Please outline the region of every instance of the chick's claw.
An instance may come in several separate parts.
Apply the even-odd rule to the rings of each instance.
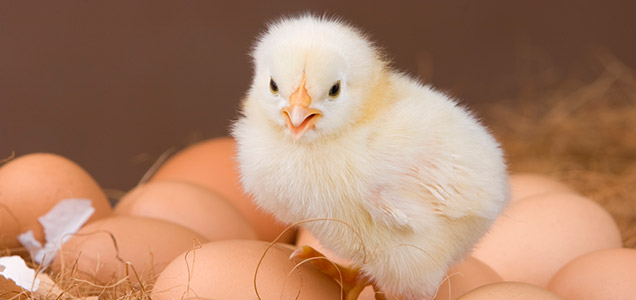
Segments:
[[[303,262],[308,261],[317,269],[330,277],[342,285],[345,300],[356,300],[364,289],[366,287],[373,284],[371,280],[365,275],[360,272],[359,268],[351,266],[347,267],[335,263],[331,261],[321,253],[309,246],[302,246],[290,254],[290,259]],[[375,298],[377,300],[386,300],[384,295],[374,284]]]

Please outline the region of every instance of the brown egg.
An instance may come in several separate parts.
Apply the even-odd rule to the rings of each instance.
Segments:
[[[544,289],[527,283],[517,282],[500,282],[483,286],[473,290],[458,298],[458,300],[562,300],[560,298],[549,291]]]
[[[338,256],[325,248],[320,242],[309,230],[304,227],[299,227],[296,240],[296,246],[293,248],[297,248],[303,246],[309,246],[313,248],[321,253],[331,261],[335,263],[339,264],[343,266],[347,266],[351,265],[351,261],[344,258]],[[362,292],[359,296],[357,300],[375,300],[375,292],[371,286],[367,286]],[[393,295],[386,295],[388,299],[394,299]]]
[[[256,234],[239,211],[218,194],[194,183],[178,181],[156,181],[141,185],[132,190],[123,197],[115,207],[114,213],[118,215],[127,215],[157,218],[184,226],[193,230],[211,241],[225,239],[256,239]]]
[[[239,176],[235,159],[236,146],[234,140],[230,138],[217,138],[195,144],[176,154],[164,163],[152,177],[149,181],[167,180],[165,179],[183,180],[193,182],[217,192],[230,201],[247,219],[250,224],[255,230],[260,240],[273,241],[287,226],[279,222],[271,215],[258,208],[252,201],[250,196],[244,193],[239,181]],[[294,232],[290,231],[280,242],[292,242],[294,238]]]
[[[563,183],[560,182],[555,179],[542,175],[529,173],[513,174],[509,178],[511,197],[511,201],[515,201],[534,196],[553,193],[576,193],[573,189]]]
[[[338,256],[325,248],[320,242],[309,230],[304,227],[300,227],[297,233],[296,244],[293,249],[303,246],[309,246],[313,248],[327,257],[331,261],[335,263],[339,264],[343,266],[347,266],[351,265],[351,261]],[[371,286],[367,286],[362,292],[359,296],[358,300],[375,300],[375,292]],[[388,299],[394,299],[393,295],[386,295]]]
[[[503,281],[501,277],[491,268],[479,260],[472,257],[468,257],[461,262],[448,270],[446,279],[441,283],[434,300],[452,300],[457,299],[468,292],[476,288],[489,284]],[[370,286],[364,289],[358,300],[375,300],[375,293],[372,287]],[[387,300],[398,300],[405,299],[398,295],[385,294]]]
[[[445,300],[456,299],[460,296],[473,289],[491,283],[504,281],[494,270],[474,257],[468,257],[447,271],[448,279],[443,281],[434,300]],[[324,248],[318,240],[306,228],[301,227],[298,231],[296,246],[310,246],[323,254],[333,262],[346,266],[350,264],[351,262],[334,254],[330,251]],[[358,300],[371,300],[375,299],[375,293],[372,287],[367,287],[360,296]],[[401,298],[399,296],[387,295],[387,299]]]
[[[268,243],[262,241],[246,240],[228,240],[214,242],[206,244],[200,249],[182,255],[174,259],[165,269],[156,281],[152,293],[153,300],[181,299],[258,299],[254,287],[254,279],[257,266],[259,261],[265,252]],[[295,264],[288,259],[292,251],[289,247],[275,245],[265,255],[256,277],[256,286],[261,299],[297,299],[318,299],[325,300],[330,299],[339,300],[341,295],[339,286],[331,279],[308,264],[302,264],[298,270],[291,272]]]
[[[438,290],[435,300],[451,300],[458,299],[459,297],[476,288],[489,284],[504,281],[492,268],[475,258],[469,256],[461,262],[448,270],[446,280],[443,281]]]
[[[143,281],[151,281],[173,259],[180,254],[192,248],[196,241],[203,243],[207,241],[204,237],[185,227],[158,219],[150,218],[126,216],[114,216],[96,221],[83,227],[64,244],[60,253],[53,264],[53,270],[67,273],[77,262],[77,273],[80,277],[94,280],[99,283],[114,282],[126,276],[126,262],[130,262]],[[131,275],[132,280],[136,280],[135,275]]]
[[[296,247],[306,246],[310,246],[324,255],[332,261],[339,264],[344,265],[350,265],[351,261],[340,257],[325,248],[320,242],[309,230],[302,226],[298,231],[296,242]]]
[[[504,280],[525,282],[545,287],[552,276],[565,264],[576,257],[596,250],[621,247],[621,239],[619,229],[609,213],[596,203],[579,195],[567,194],[544,194],[514,202],[506,208],[491,230],[476,247],[472,255],[494,269]]]
[[[557,272],[548,284],[548,289],[567,300],[594,300],[617,299],[634,299],[636,295],[636,249],[617,248],[597,251],[580,256],[567,264]]]
[[[6,247],[11,248],[20,246],[16,236],[29,230],[33,230],[35,238],[44,243],[43,229],[37,218],[44,215],[60,201],[69,198],[83,198],[90,199],[95,210],[88,223],[110,215],[111,209],[108,199],[103,191],[90,175],[75,163],[63,157],[57,155],[44,153],[36,153],[19,157],[7,163],[0,168],[0,229],[0,247]]]

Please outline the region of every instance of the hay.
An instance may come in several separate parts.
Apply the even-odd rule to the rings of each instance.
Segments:
[[[562,82],[559,86],[543,91],[532,91],[532,98],[524,97],[514,100],[501,101],[481,109],[485,120],[505,150],[511,173],[534,172],[552,176],[568,184],[582,194],[596,201],[609,211],[618,223],[625,247],[636,248],[636,194],[633,190],[636,185],[636,73],[608,53],[597,54],[601,72],[587,82],[572,80]]]

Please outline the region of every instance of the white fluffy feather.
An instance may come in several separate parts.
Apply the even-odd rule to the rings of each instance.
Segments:
[[[341,256],[353,260],[385,291],[409,299],[421,299],[434,294],[448,267],[463,257],[488,229],[508,199],[507,174],[502,152],[491,135],[471,114],[445,95],[390,69],[377,49],[357,30],[343,22],[309,16],[284,19],[270,26],[258,42],[253,53],[255,68],[254,80],[242,108],[243,116],[234,124],[233,133],[238,143],[238,159],[243,186],[260,206],[286,222],[317,218],[336,218],[351,224],[360,234],[368,251],[365,264],[359,239],[348,227],[336,222],[313,222],[306,225],[323,244]],[[289,95],[297,89],[304,73],[313,106],[323,112],[322,118],[298,140],[292,139],[281,116],[281,110],[288,102]],[[329,89],[338,79],[342,84],[341,93],[335,100],[326,96]],[[270,78],[275,79],[280,91],[274,95],[269,89]]]

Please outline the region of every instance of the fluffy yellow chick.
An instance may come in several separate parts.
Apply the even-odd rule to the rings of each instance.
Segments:
[[[408,299],[428,299],[434,295],[449,266],[461,259],[487,231],[508,200],[507,172],[501,149],[491,135],[469,112],[447,96],[389,67],[381,52],[358,30],[339,20],[304,15],[299,17],[283,19],[271,25],[258,41],[253,51],[255,69],[253,81],[242,107],[242,116],[233,126],[233,134],[238,143],[238,159],[242,184],[260,206],[285,222],[291,223],[307,219],[326,218],[342,220],[355,230],[335,221],[318,221],[305,224],[309,230],[328,248],[342,257],[348,258],[382,291]]]

